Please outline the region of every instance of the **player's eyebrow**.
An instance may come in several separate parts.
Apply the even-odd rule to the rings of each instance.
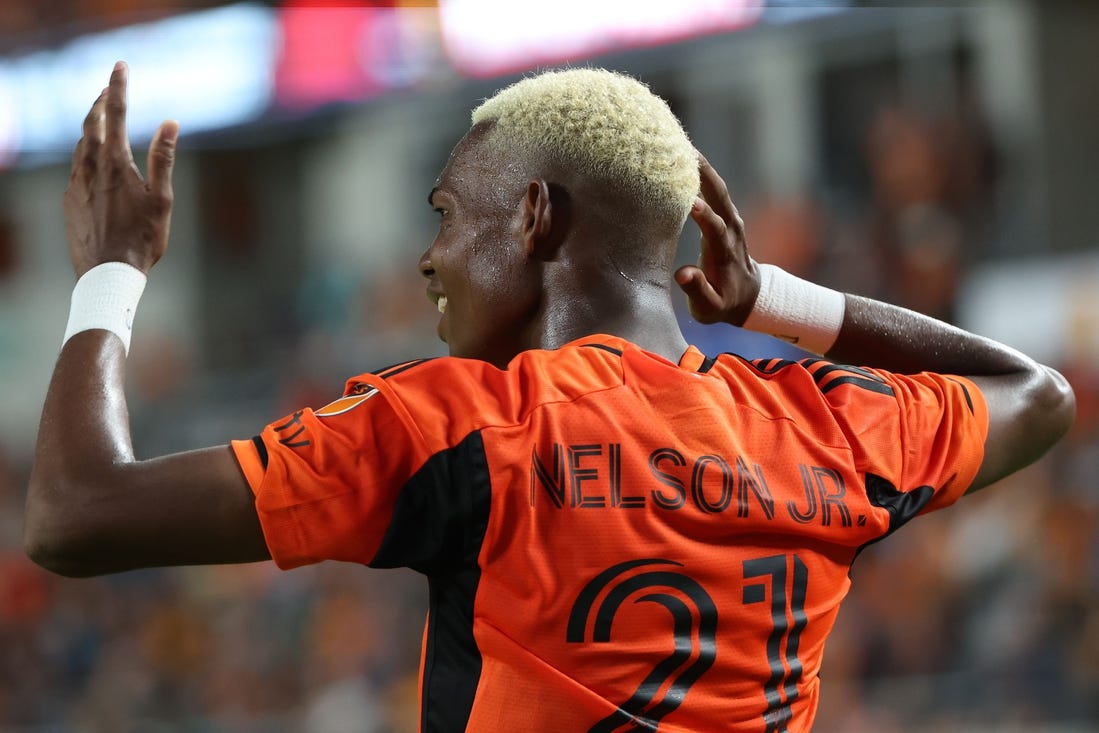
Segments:
[[[438,186],[434,186],[431,190],[427,198],[428,204],[433,207],[435,206],[434,201],[434,197],[439,188]]]

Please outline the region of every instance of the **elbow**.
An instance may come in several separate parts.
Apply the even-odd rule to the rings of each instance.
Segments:
[[[1026,380],[1016,386],[1015,427],[1006,433],[1008,443],[1014,446],[1011,452],[1016,463],[1011,470],[1016,470],[1039,459],[1067,434],[1075,419],[1076,401],[1074,392],[1070,384],[1058,371],[1043,365],[1037,365]]]
[[[68,577],[81,577],[88,574],[79,572],[65,546],[65,541],[56,534],[44,530],[29,521],[24,526],[23,544],[25,552],[28,558],[41,567],[53,573]]]
[[[56,498],[70,495],[63,488],[37,480],[33,476],[27,496],[23,533],[23,548],[29,559],[49,572],[68,577],[86,577],[97,574],[87,563],[90,555],[87,551],[87,540],[81,528],[79,509]]]
[[[87,558],[74,550],[75,543],[55,532],[44,532],[28,523],[24,531],[24,550],[29,559],[49,572],[65,577],[76,578],[89,577],[102,574],[100,570],[87,564]]]
[[[29,559],[41,567],[53,573],[68,577],[80,577],[80,573],[74,571],[71,562],[67,562],[64,548],[58,544],[54,538],[29,522],[24,525],[24,535],[23,540],[24,550]]]
[[[981,489],[1039,460],[1069,431],[1075,419],[1076,407],[1075,395],[1068,381],[1056,370],[1034,363],[1033,367],[1001,378],[989,378],[982,383],[989,409],[989,431],[985,446],[985,460],[969,492]]]
[[[1067,433],[1075,420],[1076,412],[1076,401],[1075,394],[1068,380],[1056,370],[1043,365],[1039,388],[1035,389],[1032,411],[1041,417],[1046,426],[1046,432],[1051,446]]]

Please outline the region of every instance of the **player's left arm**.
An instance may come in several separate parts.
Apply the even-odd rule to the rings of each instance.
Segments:
[[[65,575],[84,576],[150,566],[258,561],[269,557],[251,491],[228,445],[147,460],[134,458],[124,388],[126,349],[121,338],[107,329],[95,328],[76,333],[65,343],[58,357],[44,404],[26,503],[24,545],[30,557],[46,568]],[[83,136],[76,147],[64,207],[70,254],[77,279],[101,263],[123,262],[146,274],[166,251],[172,204],[171,174],[178,126],[169,120],[159,127],[149,148],[147,179],[143,179],[134,162],[125,127],[127,68],[120,62],[84,122]]]
[[[969,491],[980,489],[1034,462],[1067,432],[1075,417],[1075,399],[1071,387],[1060,373],[1001,343],[895,305],[849,294],[839,294],[809,283],[770,290],[794,296],[794,300],[780,304],[785,326],[805,330],[805,315],[828,311],[832,306],[820,308],[819,294],[826,291],[830,302],[839,298],[842,321],[824,351],[830,360],[907,374],[926,372],[966,377],[980,388],[989,415],[983,460]],[[762,284],[761,268],[749,255],[743,222],[719,173],[700,155],[701,194],[690,213],[702,232],[699,265],[681,267],[674,277],[687,294],[692,315],[702,323],[724,322],[741,327],[758,308]]]

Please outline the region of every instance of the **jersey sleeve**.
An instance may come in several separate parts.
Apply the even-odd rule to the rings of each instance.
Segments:
[[[979,389],[973,382],[961,377],[928,373],[901,375],[875,370],[853,369],[829,375],[831,381],[821,380],[820,387],[864,475],[871,500],[908,515],[936,510],[950,505],[965,493],[974,480],[984,458],[984,445],[988,430],[987,406]]]
[[[371,564],[389,527],[401,489],[430,456],[423,437],[395,390],[381,378],[366,375],[348,383],[344,396],[319,410],[303,409],[266,426],[254,439],[233,441],[232,447],[243,472],[256,497],[256,507],[268,548],[278,566],[285,569],[329,559]]]

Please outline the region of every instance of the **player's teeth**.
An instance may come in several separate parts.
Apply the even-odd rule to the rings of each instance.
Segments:
[[[437,308],[440,313],[445,313],[447,305],[447,296],[441,296],[437,302]]]

